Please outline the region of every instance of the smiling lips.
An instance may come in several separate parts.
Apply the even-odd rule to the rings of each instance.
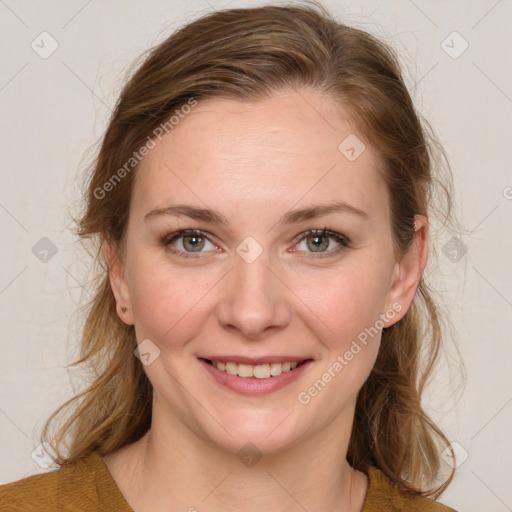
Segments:
[[[258,395],[270,393],[277,391],[300,379],[302,374],[312,365],[314,359],[305,359],[299,356],[268,356],[260,358],[249,358],[235,355],[217,356],[212,356],[198,358],[203,367],[215,381],[234,392],[250,395]]]
[[[206,360],[218,370],[226,372],[231,375],[235,375],[241,377],[249,378],[253,377],[259,379],[264,379],[281,375],[282,373],[291,371],[304,362],[302,361],[292,361],[282,363],[278,362],[258,364],[254,365],[241,363]]]

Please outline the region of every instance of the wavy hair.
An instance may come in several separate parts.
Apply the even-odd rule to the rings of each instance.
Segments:
[[[91,372],[85,388],[61,406],[46,420],[41,440],[54,451],[55,462],[62,466],[73,464],[94,452],[105,455],[141,438],[151,426],[152,387],[139,360],[132,355],[137,343],[133,326],[127,326],[119,319],[109,280],[109,268],[100,249],[105,240],[114,243],[117,258],[123,257],[130,200],[139,163],[128,170],[125,165],[142,146],[155,138],[155,130],[192,99],[219,97],[255,102],[283,88],[308,88],[332,96],[347,113],[352,123],[380,155],[383,175],[389,191],[393,242],[396,255],[406,253],[414,237],[414,215],[440,212],[445,222],[451,217],[451,172],[443,183],[433,170],[450,167],[430,128],[416,111],[403,79],[397,56],[389,46],[364,31],[340,23],[318,4],[305,4],[216,11],[187,24],[145,54],[141,64],[126,81],[101,142],[101,146],[86,174],[83,209],[75,233],[84,241],[93,241],[96,273],[94,298],[80,309],[84,319],[79,358],[73,365],[81,364]],[[347,458],[353,468],[366,472],[369,466],[376,466],[403,490],[416,494],[438,497],[452,479],[453,472],[439,484],[441,464],[440,450],[449,445],[448,439],[422,408],[421,395],[434,369],[445,337],[439,310],[423,277],[410,309],[399,322],[383,330],[381,346],[373,371],[359,393]],[[59,421],[56,432],[50,433],[52,425],[66,412],[65,421]],[[115,170],[123,178],[112,183]]]

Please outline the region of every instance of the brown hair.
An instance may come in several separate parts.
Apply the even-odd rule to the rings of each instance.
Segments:
[[[380,154],[383,173],[390,193],[392,234],[397,255],[407,251],[414,236],[414,214],[428,215],[434,204],[434,191],[444,191],[444,221],[450,217],[450,177],[444,186],[433,173],[434,157],[447,164],[426,123],[420,121],[404,83],[396,56],[390,48],[366,32],[340,24],[319,5],[295,5],[226,10],[212,13],[186,25],[152,50],[123,88],[86,183],[85,209],[78,223],[78,236],[95,241],[95,260],[99,267],[94,298],[83,307],[85,315],[79,360],[73,364],[83,364],[92,371],[91,384],[54,412],[43,429],[43,440],[56,452],[55,462],[68,466],[96,451],[103,456],[141,438],[151,426],[152,387],[139,360],[132,354],[136,344],[134,328],[120,321],[100,246],[107,239],[118,248],[116,256],[122,258],[131,195],[138,165],[136,161],[131,169],[125,165],[142,146],[155,138],[155,130],[191,99],[223,97],[256,102],[285,87],[306,87],[332,96],[347,111],[353,124]],[[442,485],[434,485],[440,469],[439,445],[448,446],[447,439],[421,406],[421,394],[438,358],[442,339],[440,315],[423,278],[409,311],[396,324],[383,330],[381,348],[374,368],[359,394],[347,458],[353,467],[365,472],[370,465],[376,466],[403,489],[412,493],[438,496],[451,481],[453,471]],[[73,404],[77,405],[49,442],[49,427],[60,413]],[[67,454],[60,447],[68,435]]]

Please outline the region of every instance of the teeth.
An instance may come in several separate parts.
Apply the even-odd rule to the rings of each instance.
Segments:
[[[282,364],[278,363],[273,363],[271,364],[270,365],[270,375],[275,376],[276,376],[280,375],[283,371]]]
[[[271,376],[270,365],[271,364],[261,364],[253,367],[248,366],[252,372],[254,377],[259,378],[267,378]]]
[[[229,374],[247,378],[253,377],[261,379],[268,378],[272,376],[277,376],[284,372],[290,371],[296,368],[301,363],[297,362],[275,363],[268,363],[255,365],[243,364],[239,364],[232,362],[228,362],[226,363],[218,361],[212,361],[212,365],[221,371],[225,371]]]
[[[239,366],[235,363],[233,363],[227,362],[229,363],[225,363],[225,371],[230,374],[233,375],[237,375],[238,367]]]
[[[254,370],[258,367],[254,367],[250,365],[244,364],[238,364],[238,370],[237,372],[238,376],[243,377],[252,377],[254,374],[253,370]]]

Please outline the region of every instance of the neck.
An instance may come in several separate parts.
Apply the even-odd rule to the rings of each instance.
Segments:
[[[346,460],[351,424],[334,424],[320,435],[314,435],[283,452],[245,457],[224,451],[219,447],[198,436],[179,421],[170,427],[167,417],[165,430],[161,424],[164,418],[154,415],[151,430],[140,440],[105,458],[105,462],[133,510],[137,512],[183,511],[200,512],[204,510],[229,512],[242,510],[252,512],[264,510],[284,512],[320,510],[328,512],[346,512],[361,511],[368,482],[365,475],[352,469]]]

